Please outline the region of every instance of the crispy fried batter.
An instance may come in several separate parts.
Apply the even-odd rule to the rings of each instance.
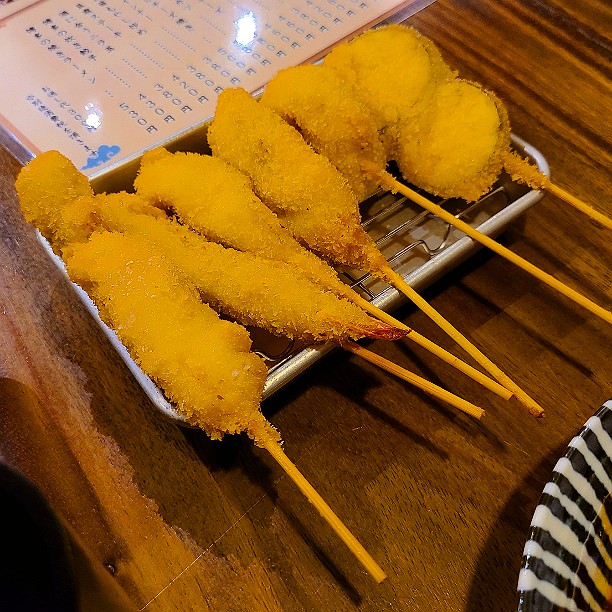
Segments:
[[[208,132],[209,143],[214,154],[235,166],[251,178],[254,190],[264,203],[277,213],[281,221],[298,238],[314,251],[338,264],[344,264],[377,273],[387,267],[387,263],[361,225],[357,199],[342,176],[328,160],[308,146],[298,132],[275,113],[258,102],[242,89],[227,89],[219,97],[216,113]]]
[[[320,286],[344,297],[350,297],[351,291],[326,263],[299,244],[288,230],[282,226],[278,218],[254,193],[248,177],[220,159],[193,153],[170,153],[162,148],[144,154],[135,186],[139,195],[178,216],[181,221],[199,233],[213,241],[236,249],[294,265]]]
[[[30,161],[20,172],[16,181],[16,187],[23,213],[26,220],[31,223],[51,242],[55,242],[54,233],[58,223],[58,214],[64,205],[79,196],[92,195],[93,193],[86,176],[79,172],[69,160],[57,151],[49,151]]]
[[[351,84],[357,95],[370,106],[384,128],[385,139],[392,142],[391,151],[404,177],[409,181],[435,195],[475,200],[489,190],[501,171],[510,149],[510,129],[506,111],[496,96],[477,85],[458,78],[444,63],[434,44],[411,28],[396,25],[369,31],[333,50],[323,64],[335,70]]]
[[[86,232],[92,228],[92,220],[96,224],[94,228],[124,233],[135,238],[144,238],[179,270],[199,292],[202,299],[216,310],[245,325],[254,325],[291,338],[321,341],[340,341],[365,337],[395,339],[404,336],[403,332],[372,318],[352,303],[318,287],[297,269],[285,263],[234,250],[207,241],[199,235],[170,220],[155,218],[144,213],[149,205],[137,195],[124,193],[79,198],[65,209],[73,219],[72,209],[89,212],[82,218],[87,219],[82,236],[87,239]],[[69,254],[73,248],[69,246],[63,250]]]
[[[351,87],[341,80],[336,72],[321,65],[302,65],[280,71],[267,85],[261,98],[261,103],[270,108],[299,130],[306,141],[318,152],[326,156],[344,176],[360,202],[374,192],[378,185],[367,178],[361,166],[361,161],[366,160],[384,169],[387,159],[376,125],[368,109],[355,95]]]
[[[488,191],[499,175],[510,147],[510,129],[506,111],[496,96],[477,85],[460,79],[456,79],[438,87],[430,112],[420,120],[422,137],[416,140],[402,130],[409,122],[400,122],[400,146],[397,158],[398,166],[406,179],[434,194],[444,197],[460,197],[469,201],[475,200]],[[408,133],[413,128],[408,126]]]
[[[144,238],[107,232],[93,234],[88,243],[74,246],[67,261],[68,270],[72,278],[84,287],[97,303],[102,317],[116,332],[133,357],[160,386],[190,422],[202,428],[214,439],[221,439],[224,434],[245,431],[258,443],[266,439],[278,440],[278,434],[262,415],[258,407],[268,370],[262,360],[249,351],[251,342],[248,333],[240,325],[223,320],[209,307],[202,303],[196,290],[171,263]]]
[[[392,159],[396,153],[399,139],[398,127],[400,118],[408,120],[426,113],[437,85],[453,78],[454,74],[443,61],[439,52],[433,43],[414,29],[399,25],[391,25],[368,31],[348,42],[337,45],[325,59],[323,65],[333,70],[353,88],[355,93],[372,112],[387,151],[387,158]]]

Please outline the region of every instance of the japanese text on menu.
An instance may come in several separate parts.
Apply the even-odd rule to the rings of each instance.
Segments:
[[[28,145],[33,152],[54,148],[59,149],[90,175],[113,159],[126,158],[195,126],[213,115],[217,95],[226,87],[242,87],[252,92],[264,85],[280,68],[308,60],[327,47],[397,6],[398,2],[368,0],[248,0],[239,3],[226,0],[72,0],[46,0],[38,2],[17,1],[0,4],[0,50],[4,59],[0,71],[5,85],[0,92],[0,116],[6,128]]]

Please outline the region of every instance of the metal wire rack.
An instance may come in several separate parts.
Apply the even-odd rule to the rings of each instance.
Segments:
[[[407,198],[379,190],[362,203],[363,226],[374,239],[376,245],[394,269],[405,276],[422,264],[424,258],[430,261],[459,239],[459,235],[451,225],[438,219],[429,212],[421,210]],[[488,219],[495,213],[510,204],[510,196],[504,184],[500,184],[478,201],[470,204],[460,201],[438,200],[438,204],[446,208],[458,209],[454,216],[465,221],[473,221],[484,214]],[[272,374],[287,361],[294,357],[308,346],[289,339],[278,339],[258,330],[251,329],[251,334],[255,336],[254,351],[267,361]],[[369,301],[376,303],[388,291],[394,291],[398,300],[402,299],[399,293],[371,275],[358,270],[345,268],[338,271],[340,278]]]

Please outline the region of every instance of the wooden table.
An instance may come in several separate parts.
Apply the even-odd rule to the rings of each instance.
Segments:
[[[39,488],[92,557],[122,587],[137,608],[152,612],[171,610],[255,611],[510,610],[516,607],[515,587],[530,519],[555,462],[583,423],[612,393],[612,328],[496,256],[482,252],[427,291],[426,297],[546,408],[546,418],[536,421],[514,401],[506,403],[407,343],[371,343],[372,350],[410,367],[486,408],[486,416],[480,424],[421,394],[347,353],[336,352],[264,404],[264,412],[283,434],[285,450],[388,573],[386,582],[376,585],[271,459],[241,436],[215,444],[198,431],[183,430],[166,421],[152,407],[64,279],[50,263],[20,213],[13,186],[19,164],[0,151],[0,453],[7,462],[21,469]],[[450,64],[498,93],[507,104],[515,131],[542,151],[550,163],[554,180],[602,210],[611,210],[610,8],[605,1],[585,0],[439,0],[409,21],[438,44]],[[610,309],[612,302],[612,236],[549,195],[506,232],[503,241],[512,249]],[[423,333],[446,344],[443,334],[420,313],[405,307],[398,316]]]

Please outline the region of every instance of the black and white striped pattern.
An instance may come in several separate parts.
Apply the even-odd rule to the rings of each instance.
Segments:
[[[556,463],[551,481],[546,485],[531,522],[530,535],[524,549],[523,563],[518,582],[519,612],[586,611],[607,611],[612,593],[612,401],[608,400],[585,425],[578,435],[570,442],[567,454]]]

